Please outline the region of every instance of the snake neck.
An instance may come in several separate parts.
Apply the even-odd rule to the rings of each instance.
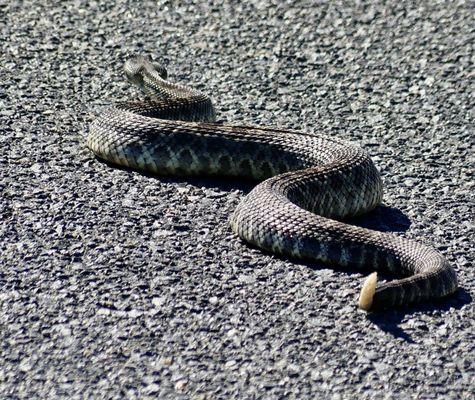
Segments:
[[[166,80],[168,75],[167,70],[161,65],[152,62],[149,58],[140,56],[129,60],[124,64],[124,71],[129,82],[137,86],[148,95],[153,98],[166,99],[175,99],[188,100],[190,103],[203,101],[209,97],[197,90]]]

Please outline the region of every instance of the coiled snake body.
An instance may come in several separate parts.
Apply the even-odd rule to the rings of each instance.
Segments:
[[[128,79],[156,98],[152,101],[120,103],[103,112],[91,126],[86,145],[99,157],[114,163],[163,175],[243,177],[261,181],[241,202],[230,219],[232,230],[241,238],[263,249],[276,253],[302,259],[312,260],[354,269],[368,269],[388,272],[402,278],[378,285],[376,273],[371,274],[364,283],[359,300],[360,308],[367,310],[406,305],[449,295],[457,289],[456,274],[443,256],[432,248],[394,235],[345,224],[342,219],[364,213],[378,206],[382,199],[382,183],[378,172],[368,155],[361,148],[337,139],[287,130],[262,127],[213,124],[215,116],[210,98],[200,92],[166,81],[166,71],[142,56],[126,61],[125,70]]]

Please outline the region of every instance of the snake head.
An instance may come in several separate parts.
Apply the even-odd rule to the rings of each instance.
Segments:
[[[142,56],[138,56],[127,60],[124,65],[125,74],[128,80],[132,83],[142,88],[144,85],[144,78],[146,75],[159,78],[163,79],[167,79],[167,72],[165,68],[159,64],[153,62],[150,58]]]
[[[141,56],[135,57],[127,60],[124,65],[124,71],[127,78],[130,82],[139,86],[142,87],[144,83],[143,81],[144,77],[144,73],[150,63],[150,62],[146,57]]]

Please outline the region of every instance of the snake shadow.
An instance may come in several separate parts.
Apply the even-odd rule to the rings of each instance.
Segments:
[[[367,314],[367,318],[381,330],[409,343],[416,343],[399,325],[408,316],[419,313],[430,313],[447,312],[452,309],[459,309],[473,301],[472,296],[464,288],[459,288],[457,292],[450,297],[434,300],[430,303],[410,306],[401,309],[383,310],[379,312],[372,312]],[[241,180],[218,177],[183,177],[161,176],[151,173],[117,165],[104,160],[96,156],[97,161],[112,168],[135,173],[152,178],[165,183],[187,183],[199,187],[215,188],[224,191],[241,190],[245,196],[257,183],[251,180]],[[361,216],[345,220],[346,223],[382,232],[405,232],[411,227],[411,221],[400,209],[382,204],[372,211]],[[326,269],[330,266],[314,261],[296,260],[258,249],[261,252],[282,260],[305,266],[313,270]],[[333,270],[350,275],[358,274],[362,271],[345,269],[337,266],[331,266]],[[378,272],[379,278],[383,280],[392,280],[396,276]],[[252,245],[245,243],[248,247],[258,248]]]
[[[159,175],[154,173],[120,165],[112,163],[97,156],[94,156],[95,161],[106,166],[116,170],[120,170],[130,174],[134,173],[145,177],[153,179],[161,183],[169,183],[174,184],[185,183],[197,187],[215,188],[224,191],[241,190],[245,196],[247,194],[257,185],[256,181],[248,179],[235,179],[223,177],[203,177]]]
[[[459,287],[459,289],[452,295],[448,297],[434,300],[430,303],[421,304],[412,306],[405,309],[400,309],[388,310],[377,313],[368,313],[367,318],[381,330],[393,336],[393,337],[402,339],[408,343],[415,343],[411,336],[400,327],[401,322],[408,316],[419,313],[426,314],[433,314],[436,316],[452,310],[459,310],[464,306],[471,303],[473,299],[470,293],[463,288]],[[426,331],[427,327],[423,327],[419,330]]]

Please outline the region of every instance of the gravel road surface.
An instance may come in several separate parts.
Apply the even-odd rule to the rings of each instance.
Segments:
[[[373,2],[268,2],[192,2],[78,1],[51,2],[14,0],[0,3],[0,260],[0,398],[130,398],[225,399],[229,398],[430,399],[473,399],[475,387],[474,169],[475,140],[473,127],[474,57],[473,1],[392,1],[378,5]],[[356,223],[430,243],[444,253],[458,273],[461,289],[449,300],[371,316],[357,309],[356,301],[364,276],[354,271],[337,271],[321,265],[299,263],[260,252],[235,239],[227,223],[228,217],[252,184],[220,180],[159,178],[110,166],[94,158],[83,143],[90,121],[109,103],[139,96],[122,78],[121,67],[128,55],[150,54],[167,66],[172,78],[212,94],[221,121],[273,125],[329,134],[358,143],[371,154],[385,181],[385,205]]]

